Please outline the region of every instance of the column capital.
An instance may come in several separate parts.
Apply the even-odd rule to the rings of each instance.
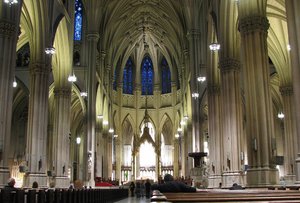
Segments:
[[[293,93],[293,87],[291,86],[281,86],[279,89],[282,96],[291,96]]]
[[[55,88],[54,91],[54,96],[57,97],[61,96],[64,97],[70,97],[71,95],[71,89],[69,88]]]
[[[91,32],[87,34],[87,39],[93,41],[98,41],[100,37],[99,33],[95,32]]]
[[[199,39],[200,37],[201,32],[200,29],[191,29],[189,30],[188,30],[187,34],[187,38],[190,39]]]
[[[207,90],[209,94],[219,94],[220,92],[220,86],[218,85],[209,85],[208,83],[207,88]]]
[[[16,31],[16,25],[13,23],[8,21],[2,20],[0,20],[0,36],[13,37]]]
[[[49,74],[50,70],[49,66],[46,66],[46,64],[41,62],[35,62],[31,64],[30,69],[30,74],[40,74],[44,75]]]
[[[240,61],[232,58],[223,58],[225,59],[221,59],[219,63],[221,72],[223,73],[231,71],[239,71],[240,69]]]
[[[270,26],[268,19],[264,16],[259,16],[260,15],[256,16],[249,16],[242,19],[240,19],[239,24],[239,31],[243,34],[252,33],[250,32],[258,31],[262,31],[266,33]]]

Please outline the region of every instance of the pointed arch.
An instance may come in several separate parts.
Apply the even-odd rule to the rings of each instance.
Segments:
[[[129,57],[124,68],[123,73],[123,93],[126,94],[133,94],[133,62],[131,58],[132,57]]]
[[[142,91],[142,95],[152,95],[153,93],[153,81],[154,77],[153,64],[151,59],[149,55],[145,55],[142,61],[141,68],[141,81]]]
[[[165,57],[163,57],[161,61],[161,88],[162,94],[170,93],[171,91],[171,74],[169,66],[167,61]]]

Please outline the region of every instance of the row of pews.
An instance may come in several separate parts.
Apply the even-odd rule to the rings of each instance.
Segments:
[[[1,189],[0,194],[0,203],[111,203],[128,197],[128,189],[122,189],[116,188],[114,189],[79,189],[81,190],[73,189],[66,189],[44,190],[43,189],[37,190],[34,189],[28,190],[19,189],[17,190]]]
[[[150,202],[161,202],[159,203],[166,202],[300,202],[300,190],[271,190],[257,189],[235,190],[224,190],[220,189],[216,190],[212,189],[203,190],[193,193],[161,193],[158,191],[153,191],[153,195]]]

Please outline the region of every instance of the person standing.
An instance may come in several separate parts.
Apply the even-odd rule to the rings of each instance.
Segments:
[[[130,189],[131,195],[133,198],[134,195],[135,185],[133,181],[130,183]]]
[[[151,184],[149,179],[147,179],[145,185],[145,191],[146,195],[145,193],[146,197],[146,198],[150,198]]]

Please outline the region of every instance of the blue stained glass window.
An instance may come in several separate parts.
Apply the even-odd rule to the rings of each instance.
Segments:
[[[161,72],[162,70],[161,74],[162,78],[161,76],[162,91],[162,94],[170,93],[171,91],[171,74],[170,69],[168,65],[167,61],[164,57],[162,60],[161,67]]]
[[[80,41],[82,36],[82,1],[80,0],[75,0],[75,11],[74,28],[74,40]]]
[[[126,94],[133,94],[133,64],[131,59],[130,57],[127,61],[126,65],[123,72],[123,93]]]
[[[151,58],[149,56],[145,56],[142,63],[141,71],[141,75],[142,91],[142,95],[152,95],[153,93],[153,67]]]

